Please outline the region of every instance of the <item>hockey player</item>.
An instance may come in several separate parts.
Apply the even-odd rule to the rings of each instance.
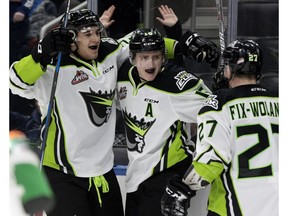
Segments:
[[[162,215],[160,207],[160,202],[168,179],[177,174],[182,176],[191,163],[191,147],[186,144],[188,135],[184,128],[184,123],[195,123],[198,112],[210,93],[210,91],[201,80],[181,67],[178,67],[172,64],[166,64],[165,47],[163,38],[157,29],[153,28],[149,29],[138,29],[132,34],[129,46],[130,50],[130,61],[126,61],[119,70],[117,86],[117,97],[120,103],[124,119],[126,132],[129,163],[127,168],[126,185],[127,194],[126,199],[125,216],[145,216],[149,215],[158,216]]]
[[[119,43],[111,38],[100,38],[103,27],[98,18],[92,11],[85,9],[70,12],[68,17],[67,28],[57,28],[48,33],[34,48],[32,54],[11,65],[10,80],[12,92],[26,98],[35,98],[38,102],[44,122],[45,121],[53,77],[55,70],[57,52],[63,52],[54,103],[54,107],[50,122],[47,142],[43,162],[43,166],[56,197],[56,206],[48,216],[70,215],[85,216],[99,215],[108,216],[123,215],[122,199],[119,186],[113,168],[114,158],[112,148],[114,139],[116,114],[114,100],[117,72],[118,68],[129,55],[128,46]]]
[[[33,50],[32,54],[13,64],[10,75],[11,88],[14,94],[18,94],[23,97],[37,99],[43,118],[41,122],[45,122],[52,81],[56,63],[55,59],[57,52],[63,51],[61,64],[55,98],[55,103],[49,130],[43,165],[56,196],[57,202],[53,212],[48,215],[82,215],[89,216],[100,214],[104,216],[109,215],[123,215],[122,202],[119,187],[112,169],[113,163],[112,145],[114,140],[115,128],[115,115],[113,99],[115,91],[117,69],[128,56],[128,47],[126,38],[119,43],[110,38],[99,38],[103,27],[99,21],[98,17],[89,10],[78,10],[69,14],[68,29],[58,28],[47,34]],[[99,18],[105,21],[102,23],[106,28],[114,22],[110,19],[116,7],[112,6]],[[174,19],[168,14],[162,14],[164,24],[170,23]]]
[[[262,56],[261,49],[257,43],[251,40],[235,40],[228,45],[223,54],[225,65],[224,72],[218,72],[215,77],[216,86],[221,84],[221,88],[208,98],[205,105],[200,111],[197,118],[198,124],[198,133],[196,147],[197,154],[192,164],[183,177],[176,176],[170,179],[163,197],[161,207],[164,216],[182,216],[187,215],[190,199],[195,195],[196,191],[211,184],[211,188],[207,207],[209,216],[226,216],[230,215],[241,216],[252,216],[259,215],[264,216],[279,215],[278,208],[279,195],[278,186],[279,181],[278,177],[279,171],[278,160],[279,148],[278,135],[279,111],[278,92],[268,91],[265,87],[258,85],[257,80],[261,77]]]

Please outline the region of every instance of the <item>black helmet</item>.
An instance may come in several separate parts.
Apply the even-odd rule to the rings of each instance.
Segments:
[[[78,31],[84,27],[93,26],[98,26],[100,31],[101,31],[105,28],[99,20],[99,17],[90,10],[88,9],[80,9],[82,10],[71,11],[69,12],[67,22],[67,28],[72,28],[77,30]],[[60,24],[62,24],[64,23],[65,15],[61,18]]]
[[[134,59],[137,52],[146,51],[155,51],[159,50],[162,51],[164,58],[165,56],[165,43],[163,38],[160,32],[155,28],[150,28],[152,29],[136,29],[133,33],[129,44],[130,54],[130,59],[131,63]]]
[[[257,81],[261,77],[262,73],[261,74],[262,60],[262,52],[260,47],[257,43],[252,40],[240,41],[241,40],[236,40],[231,42],[223,52],[223,56],[225,64],[229,64],[231,68],[231,72],[236,74],[243,75],[255,75]],[[214,91],[221,88],[229,88],[229,81],[224,75],[224,65],[214,74],[213,78],[214,84],[212,88],[213,92]]]
[[[232,72],[233,73],[241,75],[255,75],[257,80],[261,77],[262,57],[262,52],[260,47],[257,43],[252,40],[246,40],[244,41],[236,40],[232,42],[231,42],[224,51],[223,54],[224,61],[230,65]]]

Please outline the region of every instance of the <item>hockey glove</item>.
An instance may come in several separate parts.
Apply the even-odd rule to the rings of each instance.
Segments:
[[[224,77],[224,66],[219,66],[221,67],[218,67],[216,72],[213,76],[212,78],[213,80],[212,91],[214,92],[220,89],[227,88],[229,88],[229,83],[228,79]]]
[[[63,28],[56,28],[51,31],[41,40],[40,40],[38,44],[34,46],[31,52],[31,54],[35,62],[40,62],[43,67],[45,67],[51,62],[52,58],[56,56],[58,52],[64,52],[68,53],[71,52],[71,44],[74,43],[74,40],[76,36],[76,33],[71,30]]]
[[[206,56],[205,58],[206,62],[210,64],[212,68],[217,68],[218,62],[219,62],[220,54],[219,50],[214,42],[210,41],[207,41],[206,46],[204,49],[206,52]]]
[[[169,181],[166,187],[166,191],[163,196],[161,200],[161,211],[164,216],[187,216],[187,210],[190,206],[190,199],[194,196],[196,195],[196,191],[191,190],[184,182],[183,184],[181,177],[177,176],[173,176]]]
[[[213,64],[218,63],[218,60],[220,55],[218,50],[216,44],[199,35],[199,34],[195,32],[187,31],[182,37],[180,41],[181,48],[183,52],[184,55],[188,58],[196,60],[198,62],[202,62],[205,58],[208,63]]]

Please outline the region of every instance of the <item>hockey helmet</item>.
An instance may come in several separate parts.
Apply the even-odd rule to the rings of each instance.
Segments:
[[[262,57],[262,52],[260,47],[255,41],[251,40],[239,41],[241,40],[236,40],[232,42],[231,42],[224,51],[223,54],[224,62],[230,66],[231,68],[232,73],[234,73],[240,75],[255,75],[257,80],[261,77]]]
[[[98,15],[94,14],[91,10],[87,9],[80,9],[82,10],[71,11],[69,12],[67,22],[67,28],[72,28],[77,30],[78,31],[85,27],[93,26],[97,26],[99,27],[99,31],[101,31],[105,28],[104,27],[100,21]],[[65,19],[65,15],[61,18],[60,23],[61,24],[63,24]]]
[[[155,28],[150,28],[152,29],[136,29],[133,33],[131,37],[129,45],[130,53],[130,62],[134,62],[133,61],[137,52],[146,51],[154,51],[161,50],[164,58],[163,62],[164,60],[165,62],[165,44],[164,39],[159,31]]]

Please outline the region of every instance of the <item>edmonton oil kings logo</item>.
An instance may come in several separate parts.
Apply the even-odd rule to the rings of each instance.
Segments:
[[[183,71],[179,72],[174,78],[177,80],[176,83],[177,87],[181,90],[182,90],[188,81],[194,79],[198,79],[195,76],[190,73],[189,73],[185,71]]]
[[[84,72],[82,70],[78,70],[77,72],[76,70],[76,74],[71,82],[72,85],[75,85],[89,79],[88,75]]]
[[[86,104],[90,119],[95,126],[100,126],[107,122],[111,114],[112,106],[115,93],[115,91],[110,90],[109,94],[107,91],[103,92],[100,90],[97,92],[93,91],[90,87],[90,92],[79,92],[83,98]]]
[[[129,151],[136,151],[140,153],[142,153],[145,145],[145,136],[148,131],[152,126],[156,120],[155,118],[153,121],[145,121],[144,117],[139,120],[138,121],[136,116],[132,117],[130,113],[129,114],[125,111],[123,111],[125,126],[127,137],[127,146]]]

